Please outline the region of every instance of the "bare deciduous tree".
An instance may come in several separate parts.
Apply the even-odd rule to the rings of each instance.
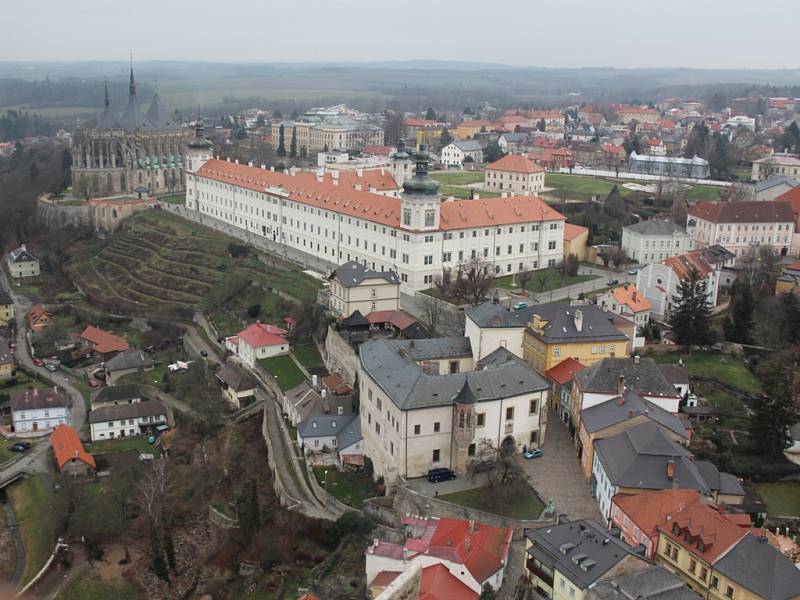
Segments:
[[[474,478],[484,474],[487,479],[487,484],[489,488],[510,483],[515,479],[518,473],[518,466],[514,458],[515,450],[514,444],[501,444],[499,451],[489,439],[483,439],[478,444],[474,458],[467,464],[467,473],[470,478]]]
[[[422,299],[424,324],[429,333],[433,335],[437,331],[444,308],[442,301],[437,297],[425,294],[421,294]]]
[[[134,501],[147,515],[153,529],[158,530],[166,505],[166,500],[170,485],[166,468],[166,459],[154,460],[150,467],[144,473],[136,485],[136,492]]]

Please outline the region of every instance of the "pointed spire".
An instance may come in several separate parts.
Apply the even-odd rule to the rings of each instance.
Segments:
[[[105,82],[105,87],[104,104],[107,108],[110,104],[110,100],[108,88],[107,79]]]
[[[130,58],[130,77],[129,90],[129,94],[132,98],[136,94],[134,77],[133,69],[133,65],[132,52]]]

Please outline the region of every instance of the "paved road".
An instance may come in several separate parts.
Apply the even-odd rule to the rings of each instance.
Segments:
[[[558,418],[554,410],[548,413],[548,426],[544,446],[544,457],[530,460],[519,459],[527,479],[543,500],[553,499],[556,513],[566,513],[571,519],[592,518],[602,522],[596,500],[590,496],[590,484],[584,478],[573,442],[570,438],[567,427]]]

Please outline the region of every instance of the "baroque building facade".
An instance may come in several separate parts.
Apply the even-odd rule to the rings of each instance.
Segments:
[[[78,131],[73,138],[73,163],[71,168],[74,195],[80,197],[109,196],[136,193],[156,194],[182,192],[185,187],[185,163],[187,144],[192,137],[190,130],[184,129],[164,107],[157,92],[154,96],[146,113],[141,108],[137,98],[133,69],[131,69],[128,102],[124,110],[116,116],[112,110],[108,90],[106,85],[104,110],[95,126]]]

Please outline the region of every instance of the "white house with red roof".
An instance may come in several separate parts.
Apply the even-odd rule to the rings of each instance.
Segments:
[[[645,326],[648,322],[652,305],[642,292],[634,284],[624,284],[622,286],[609,290],[597,298],[596,303],[602,307],[608,306],[611,311],[629,318],[639,327]]]
[[[389,578],[386,573],[402,573],[419,565],[424,569],[436,565],[443,565],[455,579],[478,595],[486,583],[496,591],[502,586],[514,529],[494,527],[473,521],[443,518],[429,518],[407,517],[403,522],[409,535],[404,544],[398,544],[375,539],[366,551],[366,575],[368,586],[372,587],[373,582],[386,582]]]
[[[486,190],[498,192],[506,192],[510,194],[531,195],[543,191],[544,185],[545,169],[523,154],[508,154],[498,160],[487,165],[485,169],[485,175],[484,186]]]
[[[273,325],[256,322],[234,336],[226,337],[225,344],[226,348],[245,362],[249,367],[254,367],[257,360],[288,354],[291,346],[286,338],[286,331],[279,327]]]

